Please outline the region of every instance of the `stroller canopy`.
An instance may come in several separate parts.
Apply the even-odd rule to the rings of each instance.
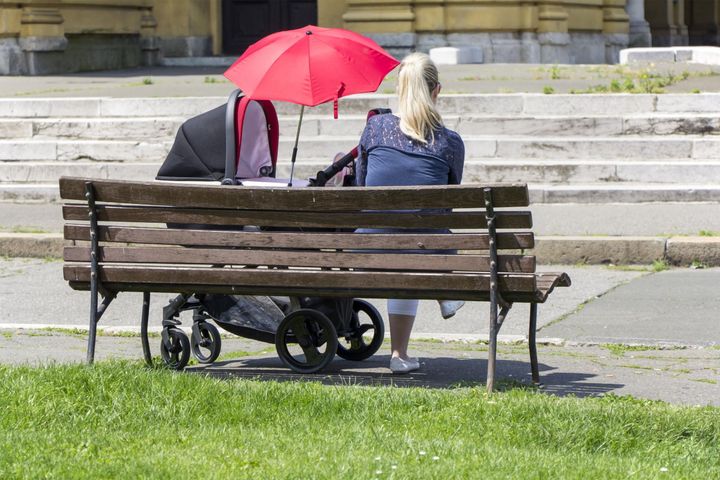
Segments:
[[[199,180],[218,181],[226,177],[226,136],[233,136],[237,158],[236,178],[250,178],[274,175],[278,149],[279,133],[277,114],[271,102],[264,100],[252,100],[244,96],[237,102],[230,102],[185,121],[178,130],[174,143],[156,177],[157,180]],[[235,116],[229,116],[226,109],[235,107]],[[227,124],[226,118],[234,118],[233,126]]]

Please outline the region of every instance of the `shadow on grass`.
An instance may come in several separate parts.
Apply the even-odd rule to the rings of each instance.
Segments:
[[[351,362],[337,358],[319,374],[300,374],[292,372],[277,357],[245,358],[189,367],[188,372],[205,374],[218,378],[247,378],[270,381],[312,381],[330,385],[351,385],[417,387],[444,389],[484,386],[487,372],[487,359],[461,359],[449,357],[437,357],[421,360],[421,370],[404,375],[393,375],[387,367],[389,360],[389,355],[377,355],[363,362]],[[555,367],[540,363],[541,383],[539,390],[553,395],[582,397],[599,396],[620,388],[624,384],[592,382],[595,374],[571,372],[552,372]],[[496,388],[500,391],[519,389],[539,389],[531,383],[530,366],[528,362],[498,359],[496,371]]]

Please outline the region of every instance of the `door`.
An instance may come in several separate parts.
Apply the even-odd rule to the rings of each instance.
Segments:
[[[311,24],[317,24],[317,0],[222,0],[223,50],[225,54],[236,55],[242,54],[247,47],[268,34],[283,30],[298,28]]]

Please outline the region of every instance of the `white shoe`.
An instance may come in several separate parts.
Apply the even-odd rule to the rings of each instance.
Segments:
[[[464,306],[465,302],[460,300],[456,301],[448,300],[439,300],[438,302],[441,310],[441,314],[444,319],[448,319],[454,316],[457,311]]]
[[[397,357],[392,357],[390,363],[390,370],[394,373],[408,373],[419,369],[420,365],[418,360],[412,358],[404,359]]]

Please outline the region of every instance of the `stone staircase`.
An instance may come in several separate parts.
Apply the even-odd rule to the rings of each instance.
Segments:
[[[443,96],[439,106],[447,125],[462,135],[466,148],[465,182],[529,182],[533,203],[720,202],[720,94],[674,95],[597,95],[478,94]],[[8,201],[57,201],[57,179],[63,175],[142,180],[153,179],[173,140],[178,127],[185,119],[222,104],[226,99],[217,97],[145,98],[0,99],[0,199]],[[340,100],[340,120],[332,120],[331,104],[307,110],[303,122],[296,173],[298,177],[306,177],[325,167],[336,152],[350,150],[357,142],[369,108],[395,106],[393,95],[364,95]],[[299,106],[278,102],[281,138],[278,175],[287,177]]]

